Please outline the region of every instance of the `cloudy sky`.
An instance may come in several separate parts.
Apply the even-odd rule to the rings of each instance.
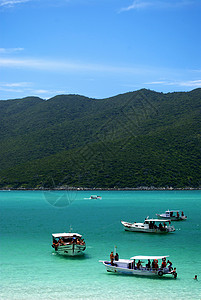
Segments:
[[[188,91],[201,86],[201,0],[0,0],[0,100],[19,98],[32,95],[47,99],[58,94],[78,94],[96,98],[104,98],[127,92],[145,88],[161,92]]]

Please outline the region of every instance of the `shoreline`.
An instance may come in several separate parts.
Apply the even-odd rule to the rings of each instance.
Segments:
[[[201,187],[197,188],[189,187],[178,188],[168,187],[160,187],[162,188],[156,187],[146,187],[128,188],[129,187],[121,188],[116,188],[118,187],[110,188],[101,188],[73,187],[64,187],[46,188],[42,187],[36,188],[21,188],[3,187],[5,188],[0,188],[0,191],[46,191],[178,191],[176,190],[180,191],[185,190],[183,191],[192,190],[201,190]]]

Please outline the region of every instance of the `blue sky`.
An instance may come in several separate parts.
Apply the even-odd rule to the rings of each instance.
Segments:
[[[145,88],[160,92],[189,91],[201,86],[201,0],[0,0],[0,99],[4,100],[29,96],[38,96],[45,99],[61,94],[79,94],[94,98],[104,98],[127,92]]]

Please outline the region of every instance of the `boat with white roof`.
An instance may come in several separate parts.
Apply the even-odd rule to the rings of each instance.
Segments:
[[[157,217],[165,219],[170,219],[172,221],[177,221],[186,220],[187,218],[187,216],[185,216],[183,211],[179,210],[169,210],[165,211],[165,213],[157,214],[156,213]]]
[[[55,252],[61,255],[72,256],[82,255],[84,250],[86,249],[86,245],[84,239],[82,239],[82,235],[81,235],[77,233],[73,233],[71,232],[67,233],[63,232],[65,233],[58,233],[52,234],[53,241],[52,246],[55,250]]]
[[[164,275],[173,275],[175,279],[177,277],[176,268],[172,269],[172,264],[169,260],[167,261],[165,260],[169,257],[168,255],[162,256],[144,256],[140,255],[138,256],[134,256],[129,259],[122,259],[111,261],[101,261],[105,267],[107,271],[107,272],[118,273],[122,274],[131,275],[150,276],[161,277]]]
[[[138,222],[131,223],[123,221],[121,221],[121,222],[124,227],[125,231],[139,232],[152,233],[158,233],[162,234],[165,233],[174,232],[175,230],[174,226],[171,225],[171,220],[167,219],[149,219],[149,217],[147,217],[143,223],[136,223]]]

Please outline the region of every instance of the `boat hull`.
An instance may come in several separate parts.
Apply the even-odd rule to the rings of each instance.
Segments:
[[[121,267],[118,266],[118,262],[115,262],[113,266],[109,263],[110,262],[105,261],[103,263],[108,273],[109,272],[123,274],[127,275],[138,276],[144,276],[157,277],[161,277],[164,275],[168,275],[166,274],[172,275],[170,271],[166,268],[165,270],[158,269],[158,270],[147,269],[145,268],[140,269],[136,269]]]
[[[175,230],[176,229],[172,226],[167,226],[166,228],[160,229],[159,227],[155,228],[150,228],[148,224],[140,223],[130,223],[122,221],[121,222],[124,227],[125,231],[138,232],[160,234],[165,234],[170,232],[174,232]]]
[[[86,246],[82,245],[78,245],[74,244],[68,245],[68,244],[66,245],[62,245],[58,246],[58,248],[54,250],[60,255],[69,256],[77,256],[85,254],[83,252],[86,248]]]
[[[134,227],[129,228],[125,226],[124,227],[125,231],[136,232],[150,233],[165,234],[170,233],[168,232],[173,232],[173,230],[169,231],[168,230],[164,231],[163,231],[156,229],[147,229],[133,228]]]

